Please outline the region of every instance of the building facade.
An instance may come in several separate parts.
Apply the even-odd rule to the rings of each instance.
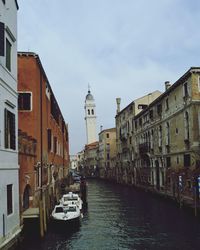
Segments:
[[[76,155],[70,155],[70,170],[73,171],[78,171],[78,156]]]
[[[116,158],[116,129],[114,128],[109,128],[111,129],[106,129],[101,131],[99,134],[99,141],[98,160],[99,174],[101,178],[115,179],[115,167],[114,163]]]
[[[18,179],[19,177],[18,154],[18,126],[17,103],[17,14],[18,6],[17,1],[12,0],[10,1],[0,1],[0,205],[0,249],[1,249],[8,244],[12,244],[13,240],[18,236],[20,232],[19,205],[19,183]]]
[[[88,177],[94,177],[99,175],[98,170],[98,156],[99,142],[97,141],[86,145],[85,144],[84,155],[84,169],[83,174]]]
[[[39,205],[41,201],[47,214],[54,200],[59,198],[59,190],[60,182],[68,175],[69,165],[69,152],[68,129],[49,82],[39,57],[37,54],[30,52],[18,52],[18,104],[19,126],[20,132],[23,136],[23,132],[30,140],[26,140],[29,145],[30,153],[26,156],[29,161],[29,164],[24,164],[24,158],[20,157],[20,167],[22,168],[20,172],[20,198],[21,206],[23,209],[35,208],[39,209]],[[23,211],[23,218],[27,212]],[[32,146],[34,150],[31,151]],[[34,147],[34,141],[36,145]]]
[[[134,121],[134,117],[144,109],[162,93],[159,91],[154,91],[154,92],[137,99],[131,103],[122,110],[120,110],[120,98],[116,98],[117,104],[117,113],[115,118],[116,124],[116,138],[117,148],[116,169],[116,177],[118,182],[122,183],[133,184],[134,172],[134,138],[133,131]]]
[[[88,90],[88,94],[86,95],[85,104],[84,109],[85,107],[85,112],[86,130],[87,144],[93,143],[93,142],[97,141],[96,128],[96,107],[94,98],[90,91],[91,90]]]
[[[200,68],[191,68],[172,85],[166,81],[166,88],[164,93],[153,102],[144,110],[134,118],[134,148],[135,184],[150,187],[160,192],[163,192],[180,201],[196,204],[199,198],[200,156]]]

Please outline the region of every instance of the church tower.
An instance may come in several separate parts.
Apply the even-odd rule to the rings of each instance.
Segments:
[[[86,95],[85,104],[85,114],[86,128],[87,144],[89,144],[93,142],[97,141],[96,132],[96,112],[95,107],[96,107],[94,98],[93,97],[90,91],[90,88],[88,88],[88,94]]]

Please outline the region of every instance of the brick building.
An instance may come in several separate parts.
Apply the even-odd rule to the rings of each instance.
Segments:
[[[68,129],[49,82],[39,57],[37,54],[29,52],[18,52],[18,105],[19,127],[21,134],[25,133],[27,138],[25,143],[30,144],[34,146],[34,142],[37,142],[37,146],[34,147],[34,155],[25,153],[29,160],[29,164],[24,164],[24,158],[20,157],[20,188],[21,208],[28,208],[31,204],[34,208],[38,208],[41,197],[46,208],[50,208],[54,197],[58,198],[58,190],[60,182],[67,176],[69,167],[69,152]],[[22,198],[29,194],[29,198]]]

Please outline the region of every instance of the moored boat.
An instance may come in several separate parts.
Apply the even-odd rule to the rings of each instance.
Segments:
[[[70,192],[68,193],[63,195],[61,199],[60,200],[60,204],[65,207],[66,206],[72,205],[76,205],[79,209],[80,211],[82,208],[82,203],[83,203],[81,199],[78,194],[72,193],[74,192]]]
[[[73,204],[65,206],[64,206],[61,204],[57,205],[56,205],[53,210],[51,216],[52,214],[52,218],[55,222],[59,222],[70,223],[79,222],[81,215],[80,209],[76,206],[78,205]]]

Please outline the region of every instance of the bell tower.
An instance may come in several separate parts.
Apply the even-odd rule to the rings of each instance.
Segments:
[[[92,94],[91,93],[89,85],[88,87],[88,94],[86,95],[85,104],[84,109],[85,107],[85,114],[86,128],[87,144],[89,144],[93,142],[97,141],[96,130],[96,109],[95,101]]]

